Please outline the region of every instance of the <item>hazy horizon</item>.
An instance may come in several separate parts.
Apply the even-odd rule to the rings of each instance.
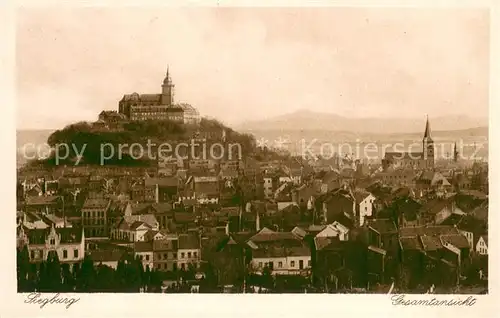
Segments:
[[[302,109],[354,118],[422,118],[426,113],[431,117],[454,115],[487,118],[489,102],[489,15],[488,9],[442,9],[298,8],[124,8],[26,8],[18,10],[17,39],[18,129],[57,129],[73,122],[96,120],[100,110],[116,110],[118,102],[125,93],[158,93],[168,64],[176,89],[176,101],[189,103],[198,108],[202,115],[216,118],[232,126],[248,120],[259,120],[291,113]]]

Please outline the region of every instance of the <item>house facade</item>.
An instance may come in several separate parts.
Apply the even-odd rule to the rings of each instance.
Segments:
[[[54,226],[46,229],[37,229],[24,231],[20,234],[25,237],[31,262],[36,263],[46,261],[50,251],[55,251],[61,263],[78,263],[83,260],[85,253],[85,236],[82,228],[57,228]]]

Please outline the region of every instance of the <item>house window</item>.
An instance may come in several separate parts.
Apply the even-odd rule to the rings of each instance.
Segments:
[[[295,266],[295,261],[291,261],[290,263],[290,267],[294,268]]]
[[[181,258],[185,258],[185,254],[183,251],[181,254]]]
[[[311,267],[311,260],[308,260],[308,267]]]
[[[55,239],[50,239],[50,245],[55,245]]]
[[[189,252],[187,254],[189,259],[190,257],[191,259],[191,252]]]
[[[274,266],[274,263],[273,262],[269,262],[268,264],[270,269],[273,270]]]
[[[165,260],[168,259],[168,254],[166,253],[164,253],[163,256]]]
[[[185,270],[185,265],[183,262],[181,265],[181,270]]]
[[[197,258],[197,252],[193,252],[193,257],[196,258]]]
[[[304,261],[303,260],[299,260],[299,269],[303,269],[304,265]]]
[[[283,263],[281,262],[278,263],[278,268],[282,268],[283,267]]]
[[[31,258],[34,259],[35,257],[35,252],[33,249],[31,252]]]
[[[68,254],[67,250],[63,250],[63,259],[64,259],[68,258]]]
[[[79,256],[79,250],[78,249],[74,249],[74,258],[78,258]]]
[[[147,261],[149,261],[149,255],[145,255],[146,262]]]

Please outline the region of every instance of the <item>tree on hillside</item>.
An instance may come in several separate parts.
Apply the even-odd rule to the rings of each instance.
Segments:
[[[24,245],[22,249],[17,248],[17,280],[18,292],[26,292],[30,291],[28,287],[29,277],[28,278],[30,268],[29,255],[27,245]]]
[[[73,275],[71,272],[70,265],[66,263],[61,265],[61,276],[62,278],[61,291],[66,292],[73,292],[75,284],[75,280]]]
[[[95,285],[96,279],[96,274],[93,262],[89,255],[86,255],[83,260],[76,276],[76,290],[80,292],[91,292]]]
[[[116,291],[116,273],[114,269],[110,267],[105,265],[100,264],[95,268],[96,274],[96,283],[95,290],[101,292],[112,292]]]
[[[41,292],[53,292],[60,291],[62,283],[61,268],[58,256],[56,251],[49,251],[47,256],[47,260],[42,263],[40,269],[40,283],[39,287]]]

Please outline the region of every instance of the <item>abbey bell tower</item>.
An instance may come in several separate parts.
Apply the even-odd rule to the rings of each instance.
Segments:
[[[172,105],[174,102],[174,84],[172,84],[172,81],[169,74],[169,67],[167,67],[166,77],[165,78],[162,85],[161,104],[164,105]]]
[[[426,167],[429,168],[434,168],[434,162],[435,158],[434,149],[434,143],[431,137],[431,134],[429,121],[428,117],[427,117],[424,135],[423,140],[423,149],[424,159],[426,163]]]

